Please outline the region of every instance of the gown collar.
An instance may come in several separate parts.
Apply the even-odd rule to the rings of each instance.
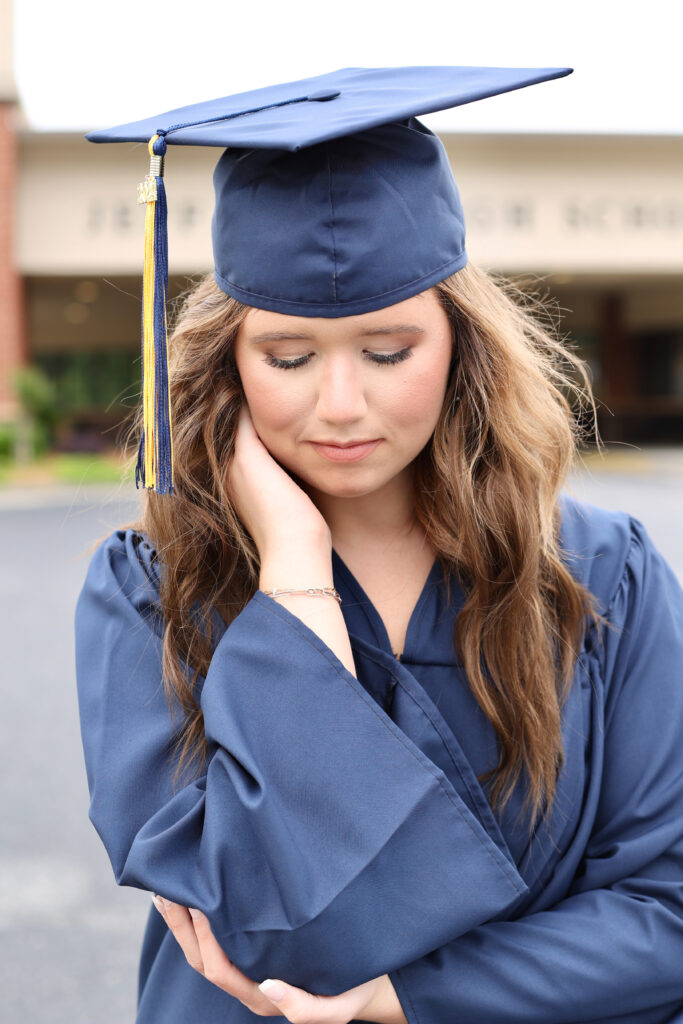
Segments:
[[[446,593],[443,568],[438,558],[434,562],[411,614],[406,631],[404,649],[398,661],[423,663],[438,655],[438,662],[445,658],[446,663],[453,663],[451,631],[455,612],[462,602],[463,596],[455,578],[451,576],[451,590],[450,616],[444,614],[446,610]],[[395,657],[384,622],[367,594],[335,549],[332,548],[332,566],[334,583],[342,598],[342,609],[349,633],[356,635],[387,653]],[[443,627],[438,630],[443,642],[445,624],[447,643],[425,645],[425,639],[436,640],[435,633],[439,624]]]

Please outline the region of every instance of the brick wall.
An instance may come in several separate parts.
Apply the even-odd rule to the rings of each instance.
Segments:
[[[27,349],[23,282],[14,264],[18,159],[18,145],[15,127],[15,104],[0,101],[0,422],[13,418],[16,412],[16,403],[11,386],[11,371],[28,360]]]

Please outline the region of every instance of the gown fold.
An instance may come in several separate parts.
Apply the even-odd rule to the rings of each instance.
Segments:
[[[335,994],[388,972],[410,1024],[612,1021],[658,1024],[683,1018],[683,760],[679,738],[683,719],[683,594],[677,580],[638,520],[562,496],[562,540],[570,570],[594,592],[616,630],[586,635],[562,718],[566,759],[552,812],[533,824],[522,815],[523,779],[502,815],[494,815],[478,777],[496,764],[496,734],[474,700],[453,650],[451,630],[464,597],[455,580],[449,605],[438,563],[432,569],[409,623],[402,660],[394,659],[381,618],[335,551],[332,568],[354,653],[355,677],[317,635],[287,609],[258,591],[217,641],[208,671],[197,686],[210,753],[202,776],[174,789],[173,728],[161,675],[158,560],[146,536],[131,529],[114,531],[92,556],[76,610],[76,670],[91,819],[105,846],[118,884],[136,886],[204,911],[225,953],[251,978],[277,977],[313,992]],[[137,1024],[182,1024],[190,1019],[245,1024],[260,1018],[193,970],[154,907],[142,942]]]

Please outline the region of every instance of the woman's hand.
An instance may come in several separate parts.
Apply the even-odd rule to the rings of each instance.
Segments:
[[[235,441],[235,451],[228,470],[227,480],[230,496],[241,519],[256,544],[259,556],[259,588],[266,593],[277,589],[298,591],[333,585],[331,532],[324,518],[306,493],[273,458],[256,433],[248,408],[245,403],[240,412]],[[355,675],[356,670],[347,628],[338,604],[330,597],[312,599],[308,594],[277,595],[277,602],[304,622],[333,652],[350,673]]]
[[[346,1024],[350,1021],[359,1019],[384,1024],[408,1024],[388,975],[382,976],[335,996],[315,995],[280,981],[272,981],[272,990],[269,998],[256,982],[245,976],[227,957],[213,936],[208,919],[198,910],[192,910],[154,896],[155,904],[180,946],[189,964],[209,981],[236,998],[255,1014],[261,1016],[281,1016],[295,1024]],[[274,999],[278,994],[275,985],[283,991],[282,998]]]
[[[318,540],[331,546],[330,531],[324,519],[310,498],[275,460],[257,435],[246,402],[240,411],[233,458],[228,471],[228,482],[232,499],[242,521],[249,531],[263,561],[269,553],[282,547],[296,545],[301,541]]]

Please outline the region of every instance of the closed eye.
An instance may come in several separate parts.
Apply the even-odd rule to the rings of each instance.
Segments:
[[[365,357],[370,361],[378,365],[392,365],[403,361],[412,355],[412,349],[406,348],[397,352],[381,354],[364,350]],[[291,360],[280,359],[268,353],[263,359],[267,364],[281,369],[294,369],[305,365],[310,361],[311,355],[301,356]]]

